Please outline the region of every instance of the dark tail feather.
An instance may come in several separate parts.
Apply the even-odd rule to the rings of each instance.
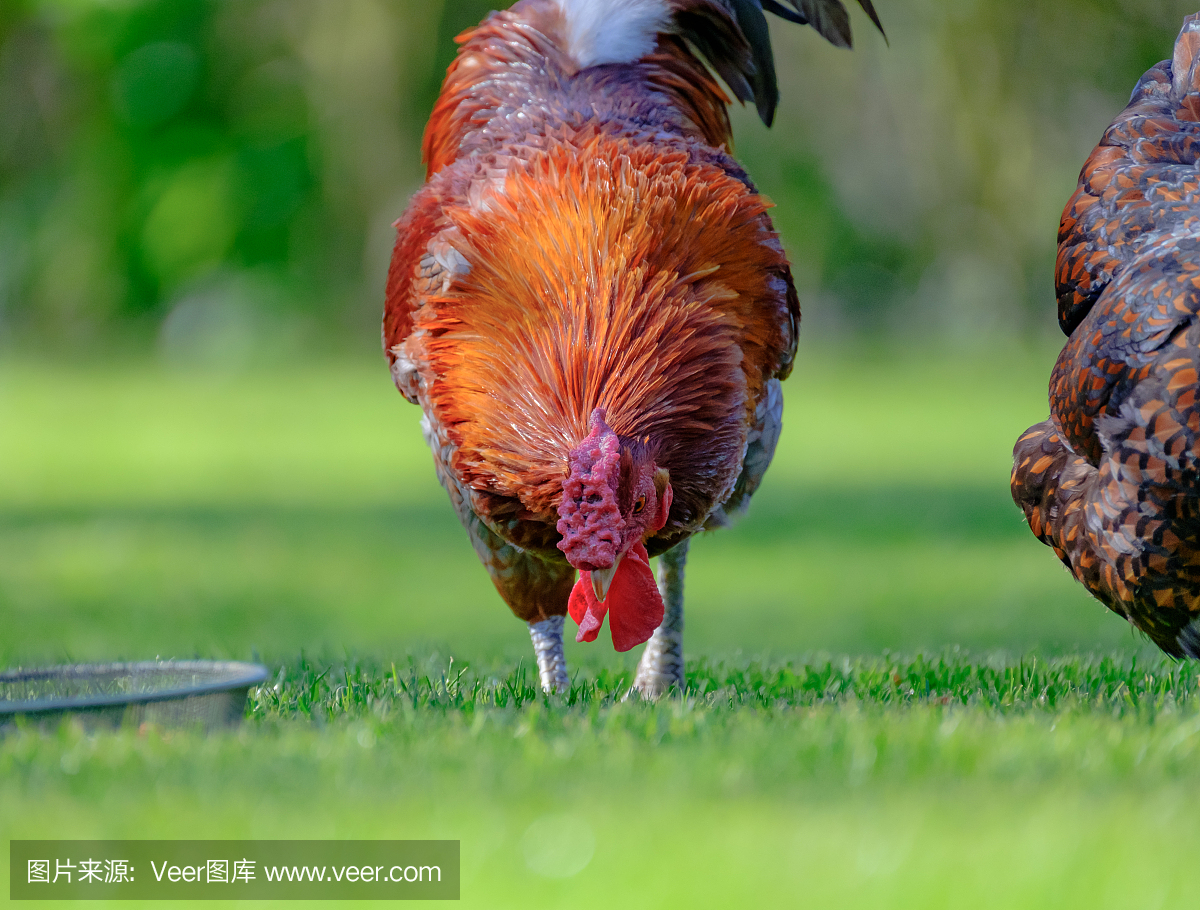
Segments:
[[[852,35],[849,16],[841,0],[787,0],[797,10],[800,17],[798,21],[808,24],[835,46],[850,48],[852,44]],[[857,0],[861,6],[886,40],[886,35],[871,0]],[[773,0],[769,0],[771,7],[780,6]],[[767,9],[767,2],[762,6]]]
[[[679,30],[704,56],[743,104],[753,100],[762,121],[770,127],[779,101],[778,85],[766,16],[766,11],[793,23],[810,25],[835,46],[848,48],[852,46],[852,32],[848,13],[841,0],[786,0],[790,7],[777,0],[708,0],[686,4],[674,15]],[[857,0],[887,41],[886,36],[871,0]],[[731,22],[728,15],[731,10],[735,20]]]
[[[733,5],[738,24],[752,51],[754,64],[749,73],[757,111],[763,122],[768,126],[772,124],[779,97],[777,79],[768,26],[761,4],[756,0],[733,0]]]

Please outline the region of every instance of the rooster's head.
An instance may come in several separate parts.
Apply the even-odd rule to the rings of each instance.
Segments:
[[[591,416],[590,434],[569,453],[569,472],[564,482],[557,529],[563,538],[558,545],[572,565],[583,573],[570,597],[570,614],[580,625],[577,641],[594,641],[606,614],[610,612],[614,646],[621,652],[647,640],[662,620],[663,604],[649,567],[644,538],[665,525],[673,497],[667,470],[657,467],[649,440],[619,437],[606,422],[604,408],[596,408]]]

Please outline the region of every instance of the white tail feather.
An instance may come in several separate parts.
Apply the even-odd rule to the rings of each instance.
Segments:
[[[567,22],[568,52],[583,67],[612,63],[626,63],[636,61],[654,49],[657,34],[670,29],[671,9],[667,0],[556,0]]]

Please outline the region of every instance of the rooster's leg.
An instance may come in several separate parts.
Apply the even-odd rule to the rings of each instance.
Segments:
[[[684,683],[683,631],[684,627],[683,604],[684,570],[688,547],[686,539],[660,556],[658,582],[665,606],[663,622],[654,632],[639,662],[634,687],[644,698],[658,698],[674,685],[682,689]]]
[[[544,620],[528,624],[532,641],[534,646],[542,689],[547,692],[559,691],[564,692],[569,688],[569,679],[567,675],[562,636],[564,616],[553,616]]]

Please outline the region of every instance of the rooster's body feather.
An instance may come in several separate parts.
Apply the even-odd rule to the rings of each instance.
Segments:
[[[691,48],[701,51],[740,98],[754,99],[766,120],[775,107],[774,70],[760,0],[524,0],[465,34],[427,128],[424,145],[429,178],[401,220],[388,283],[383,339],[398,388],[424,409],[426,434],[442,481],[502,596],[519,617],[535,625],[566,613],[577,569],[619,580],[617,562],[643,544],[652,556],[742,507],[762,478],[777,439],[783,401],[777,384],[791,369],[800,314],[787,263],[762,198],[729,153],[728,98]],[[597,483],[607,437],[621,457],[610,484],[619,514],[612,533],[596,531],[598,518],[577,518],[563,491],[578,467],[580,483]],[[636,525],[648,494],[653,499],[634,538],[612,543]],[[795,7],[825,10],[837,0],[804,0]],[[635,506],[635,475],[648,485]],[[618,552],[595,556],[600,543]]]

